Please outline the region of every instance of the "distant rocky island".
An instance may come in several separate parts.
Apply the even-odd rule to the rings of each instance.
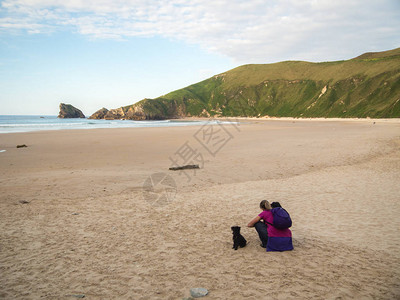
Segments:
[[[241,66],[203,81],[154,99],[144,99],[134,104],[110,110],[103,108],[91,115],[89,119],[102,119],[153,120],[172,119],[188,117],[263,117],[267,116],[276,117],[331,117],[348,118],[352,117],[365,118],[400,118],[400,48],[382,52],[366,53],[350,60],[315,63],[300,61],[288,61],[270,64],[254,64]]]
[[[82,112],[82,111],[69,104],[60,103],[59,107],[60,111],[58,117],[59,118],[85,118],[85,116]]]

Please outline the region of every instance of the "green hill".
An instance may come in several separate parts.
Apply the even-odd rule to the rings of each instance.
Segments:
[[[145,99],[132,105],[109,111],[108,118],[147,119],[155,119],[178,118],[189,116],[224,116],[228,117],[239,116],[249,117],[266,116],[291,117],[360,117],[387,118],[400,117],[400,48],[388,51],[373,53],[366,53],[353,59],[342,61],[315,63],[296,61],[289,61],[271,64],[254,64],[241,66],[203,81],[155,99]]]

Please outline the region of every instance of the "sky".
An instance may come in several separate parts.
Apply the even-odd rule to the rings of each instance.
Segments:
[[[289,60],[299,60],[315,62],[351,59],[366,52],[388,50],[400,47],[400,0],[197,0],[0,0],[0,114],[58,115],[60,102],[71,104],[80,109],[88,116],[103,107],[110,109],[132,104],[146,98],[155,98],[245,64],[255,63],[266,64]]]

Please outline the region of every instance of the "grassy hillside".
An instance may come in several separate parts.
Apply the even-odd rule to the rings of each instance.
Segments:
[[[187,116],[246,116],[317,117],[364,117],[385,118],[400,117],[400,48],[388,51],[375,53],[367,53],[350,60],[333,62],[313,63],[297,61],[289,61],[271,64],[260,64],[244,65],[182,89],[174,91],[164,96],[154,99],[145,99],[133,105],[121,108],[125,111],[140,109],[147,119],[177,118]]]

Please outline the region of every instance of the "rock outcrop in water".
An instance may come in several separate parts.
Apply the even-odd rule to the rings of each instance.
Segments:
[[[115,109],[107,110],[109,109],[103,108],[97,111],[88,118],[90,119],[101,119],[112,120],[117,119],[140,120],[144,120],[148,119],[143,110],[141,106],[140,105],[138,106],[122,107]]]
[[[90,119],[104,119],[106,115],[109,111],[109,110],[103,107],[103,108],[100,109],[94,113],[88,118]]]
[[[85,118],[85,116],[82,112],[82,111],[69,104],[60,103],[59,108],[60,108],[60,112],[59,113],[58,118]]]

